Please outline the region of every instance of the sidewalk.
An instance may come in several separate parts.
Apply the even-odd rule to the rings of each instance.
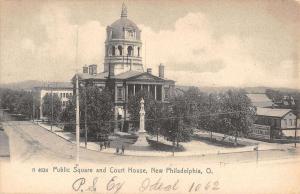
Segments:
[[[5,131],[0,130],[0,158],[9,158],[10,156],[9,142],[9,138],[6,133]]]
[[[256,140],[247,138],[239,137],[238,137],[237,141],[239,144],[243,144],[248,145],[254,147],[256,147],[257,144],[259,148],[259,150],[276,149],[286,149],[290,148],[294,146],[294,143],[289,143],[284,144],[276,143],[272,143]],[[200,130],[196,132],[193,134],[205,137],[210,137],[210,133],[209,132],[201,131]],[[213,138],[223,138],[224,136],[224,134],[213,132]],[[227,137],[232,140],[230,141],[232,142],[234,141],[234,137],[230,136]]]
[[[255,145],[248,146],[235,148],[229,148],[209,145],[205,143],[200,141],[193,140],[190,142],[183,142],[179,143],[186,149],[182,152],[175,152],[175,156],[201,156],[211,154],[221,154],[232,153],[249,152],[254,151]],[[140,151],[133,150],[127,142],[125,145],[125,155],[138,156],[155,156],[164,157],[173,156],[173,152],[157,151],[158,150]],[[104,153],[111,154],[115,154],[116,150],[116,144],[122,144],[117,142],[117,137],[111,141],[115,141],[113,146],[109,148],[103,149],[100,152],[100,147],[99,143],[93,142],[87,142],[87,149]],[[52,127],[52,132],[70,142],[76,144],[76,137],[74,133],[68,132],[63,132],[63,130],[55,126]],[[278,150],[286,148],[291,148],[291,145],[287,146],[280,145],[262,142],[259,142],[259,151],[270,150]],[[50,126],[42,123],[36,123],[40,126],[49,131],[51,131]],[[163,137],[159,137],[159,141],[172,146],[172,142],[166,141]],[[80,141],[80,147],[85,148],[85,143],[82,138]],[[151,139],[156,141],[156,137],[149,137]]]

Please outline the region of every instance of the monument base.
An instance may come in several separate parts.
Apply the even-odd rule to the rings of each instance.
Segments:
[[[131,144],[131,148],[133,148],[133,150],[142,151],[144,151],[151,150],[151,149],[148,143],[147,138],[146,132],[142,132],[141,134],[140,132],[136,142],[132,145]]]

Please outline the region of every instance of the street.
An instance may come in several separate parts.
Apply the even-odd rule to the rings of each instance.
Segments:
[[[76,150],[75,144],[71,143],[51,132],[29,121],[9,121],[3,123],[4,129],[9,137],[10,153],[10,160],[13,162],[35,162],[39,161],[52,162],[75,162]],[[199,156],[187,156],[189,157],[180,156],[170,157],[172,156],[164,157],[136,156],[126,156],[126,151],[124,156],[117,155],[109,153],[103,153],[82,148],[80,150],[80,161],[85,162],[107,164],[132,164],[145,163],[168,162],[174,164],[191,163],[200,161],[206,163],[206,162],[213,163],[224,163],[247,162],[256,162],[258,156],[259,161],[263,161],[274,160],[299,158],[300,154],[299,149],[293,149],[293,148],[281,150],[278,149],[272,150],[259,151],[258,155],[256,151],[252,151],[236,153],[216,154],[210,154]]]

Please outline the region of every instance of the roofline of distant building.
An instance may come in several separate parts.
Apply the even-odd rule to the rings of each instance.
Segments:
[[[50,87],[47,86],[43,87],[45,86],[41,87],[34,87],[35,90],[52,89],[61,90],[69,89],[73,89],[73,87],[72,86],[68,87],[63,87],[53,86],[55,87],[48,86]]]

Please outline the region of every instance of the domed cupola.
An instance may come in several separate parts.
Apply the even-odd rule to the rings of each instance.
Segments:
[[[141,32],[137,25],[132,21],[127,18],[127,8],[125,4],[123,2],[121,14],[121,18],[117,20],[109,26],[107,28],[107,38],[110,39],[131,39],[140,40],[140,32]]]
[[[109,26],[107,26],[107,35],[105,43],[105,52],[104,71],[109,71],[112,73],[109,75],[114,75],[125,72],[130,70],[139,71],[143,71],[143,68],[141,54],[142,45],[141,40],[141,31],[135,23],[127,18],[128,17],[128,13],[126,5],[123,2],[122,6],[121,17]]]

